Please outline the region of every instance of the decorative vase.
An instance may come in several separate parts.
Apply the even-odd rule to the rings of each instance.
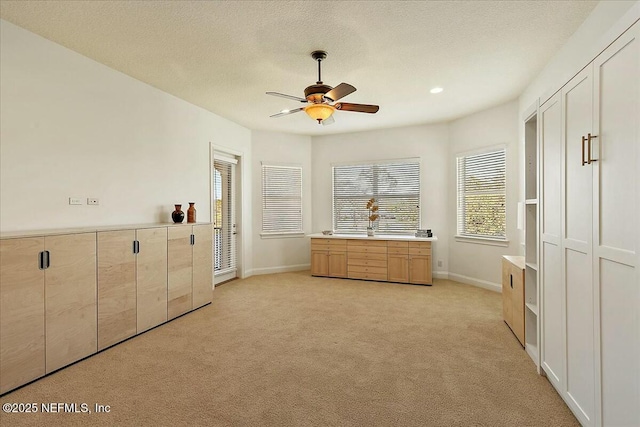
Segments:
[[[196,221],[196,210],[194,206],[195,203],[193,202],[189,202],[189,207],[187,211],[187,222],[190,223],[195,223]]]
[[[367,227],[367,236],[371,237],[375,235],[375,231],[374,231],[373,227]]]
[[[175,224],[176,223],[182,223],[184,219],[184,213],[181,209],[182,204],[175,204],[175,209],[172,213],[171,216]]]

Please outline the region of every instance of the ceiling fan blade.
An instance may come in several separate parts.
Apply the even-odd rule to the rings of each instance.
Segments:
[[[267,95],[269,95],[281,97],[294,100],[301,102],[306,103],[308,102],[306,98],[303,98],[295,96],[280,93],[276,92],[266,92]]]
[[[337,103],[333,106],[339,110],[348,111],[368,113],[376,113],[379,109],[378,105],[359,104],[349,103]]]
[[[334,123],[335,121],[333,114],[332,116],[330,116],[326,119],[322,120],[321,124],[324,126],[330,125]]]
[[[275,117],[280,117],[282,116],[291,114],[304,110],[304,106],[300,108],[293,109],[287,110],[283,110],[280,112],[270,116],[270,117],[274,118]]]
[[[356,88],[349,84],[345,83],[342,83],[337,86],[325,94],[323,98],[327,98],[332,101],[336,101],[356,91]]]

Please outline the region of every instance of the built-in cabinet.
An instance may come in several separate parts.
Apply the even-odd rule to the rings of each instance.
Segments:
[[[321,235],[311,235],[311,274],[315,276],[323,276],[429,285],[432,284],[431,243],[437,238],[422,239],[396,236],[387,238],[380,236],[365,238],[345,236],[319,237]]]
[[[638,223],[640,198],[640,24],[636,23],[552,97],[540,106],[540,189],[541,295],[542,303],[541,366],[551,382],[584,426],[640,426],[640,318],[637,314],[640,303],[640,227]]]
[[[311,274],[316,276],[339,277],[343,278],[347,276],[347,259],[346,255],[347,247],[347,241],[343,239],[317,238],[311,240]]]
[[[0,241],[0,393],[4,393],[63,367],[164,322],[168,319],[168,264],[182,265],[183,254],[167,251],[170,245],[169,234],[172,230],[186,231],[190,237],[186,248],[189,272],[187,312],[211,301],[213,277],[212,264],[212,228],[210,224],[186,225],[144,226],[129,229],[75,230],[3,235]]]
[[[512,331],[523,347],[525,346],[525,312],[524,293],[525,279],[524,275],[525,267],[524,257],[510,256],[503,256],[502,263],[502,288],[503,310],[503,319]]]

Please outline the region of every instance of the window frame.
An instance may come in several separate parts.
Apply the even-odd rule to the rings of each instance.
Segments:
[[[417,157],[413,158],[387,159],[378,160],[360,161],[352,161],[331,163],[332,201],[331,217],[332,219],[332,229],[335,233],[344,234],[351,234],[358,235],[366,232],[366,230],[344,230],[336,228],[336,207],[335,174],[335,168],[346,167],[370,166],[381,165],[400,164],[404,163],[409,164],[417,164],[418,172],[417,185],[418,183],[417,200],[417,228],[410,230],[394,231],[376,230],[377,233],[388,235],[393,235],[404,236],[414,235],[416,230],[421,228],[422,216],[421,202],[422,190],[422,165],[421,158]],[[375,197],[377,201],[380,196],[376,194],[368,195],[363,194],[362,197],[370,198]],[[392,198],[395,196],[386,196],[386,198]],[[366,202],[364,199],[363,210]],[[400,198],[403,196],[399,195],[396,197]]]
[[[455,158],[456,198],[455,220],[456,226],[456,233],[454,237],[457,242],[488,245],[505,247],[509,246],[507,221],[508,219],[507,205],[508,183],[507,171],[508,165],[508,148],[506,144],[500,144],[479,149],[457,153]],[[498,152],[499,151],[504,151],[504,168],[505,172],[504,187],[504,221],[505,227],[504,232],[504,236],[500,237],[495,237],[484,235],[461,234],[461,225],[459,222],[460,217],[459,213],[461,208],[460,202],[462,197],[459,192],[460,188],[460,174],[458,168],[459,159],[474,156]]]
[[[300,164],[273,162],[267,162],[263,161],[261,164],[261,229],[260,237],[264,239],[277,238],[297,238],[305,236],[304,227],[303,204],[304,204],[303,195],[303,182],[304,176],[303,166]],[[300,205],[299,230],[287,231],[282,230],[276,231],[264,231],[265,219],[265,187],[266,183],[264,178],[265,176],[265,168],[275,168],[299,170],[300,176],[299,199]]]

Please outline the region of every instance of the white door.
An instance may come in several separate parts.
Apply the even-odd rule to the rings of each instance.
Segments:
[[[237,277],[236,248],[236,220],[235,173],[237,160],[232,156],[221,153],[214,152],[213,176],[214,224],[214,283],[218,284]]]
[[[563,238],[566,297],[565,311],[566,327],[566,390],[569,403],[583,425],[593,425],[595,406],[595,355],[594,326],[595,322],[592,268],[592,219],[593,167],[586,162],[588,141],[584,139],[592,132],[593,99],[592,70],[590,65],[570,81],[562,90],[564,109],[564,130],[563,149],[565,180]]]
[[[593,163],[594,207],[593,212],[594,278],[599,296],[600,325],[596,330],[596,336],[600,341],[602,426],[640,426],[640,279],[639,268],[640,247],[640,231],[638,216],[640,205],[640,79],[640,24],[636,24],[598,57],[594,63],[595,112],[594,134],[598,136],[599,146],[592,154],[598,161]]]
[[[541,276],[540,280],[541,292],[541,366],[554,386],[559,390],[564,390],[565,373],[564,299],[564,281],[562,277],[561,252],[561,210],[562,200],[561,196],[562,168],[562,119],[561,96],[557,94],[540,106],[540,155],[541,159],[540,206],[541,212],[540,237],[541,245],[540,266]]]

